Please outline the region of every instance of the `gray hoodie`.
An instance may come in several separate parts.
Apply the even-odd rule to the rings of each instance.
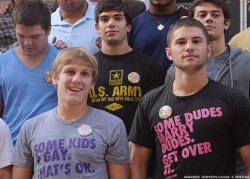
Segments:
[[[250,53],[242,51],[243,50],[239,48],[235,48],[229,45],[228,46],[230,53],[229,57],[222,66],[219,71],[216,77],[215,78],[210,76],[207,77],[209,78],[227,86],[235,89],[240,91],[245,94],[248,98],[249,100],[250,92]],[[164,81],[170,80],[167,78],[174,79],[175,73],[174,65],[172,64],[168,70],[167,73],[166,80]]]

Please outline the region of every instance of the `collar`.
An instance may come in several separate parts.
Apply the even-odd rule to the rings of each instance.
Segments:
[[[51,23],[52,27],[54,25],[58,25],[69,24],[69,23],[63,20],[61,15],[60,12],[60,7],[58,7],[55,12],[51,14]],[[78,20],[74,25],[77,23],[78,23],[88,20],[95,20],[94,15],[94,9],[95,7],[88,2],[86,3],[88,3],[88,7],[86,12],[84,16],[82,18],[78,19]]]

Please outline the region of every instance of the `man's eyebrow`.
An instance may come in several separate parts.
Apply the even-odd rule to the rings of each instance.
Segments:
[[[221,13],[221,11],[219,10],[210,10],[212,11],[204,10],[198,10],[197,13],[201,13],[214,12],[212,13],[217,12]]]
[[[116,14],[113,16],[124,16],[124,14],[120,13]],[[111,17],[108,15],[101,15],[100,18],[107,17]]]

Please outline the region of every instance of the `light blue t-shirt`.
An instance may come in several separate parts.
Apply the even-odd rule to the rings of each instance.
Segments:
[[[52,27],[51,32],[49,36],[49,43],[52,41],[53,37],[57,36],[57,40],[62,40],[66,43],[68,47],[82,47],[94,54],[100,50],[100,38],[95,28],[94,7],[88,3],[88,7],[86,12],[84,16],[74,23],[73,25],[69,23],[64,20],[63,19],[60,13],[60,8],[58,8],[55,12],[51,14],[51,21]]]
[[[35,67],[36,68],[31,69],[24,65],[17,56],[14,48],[0,55],[0,96],[4,101],[5,108],[3,116],[4,121],[7,123],[10,129],[13,141],[15,143],[18,134],[21,126],[25,120],[29,119],[53,108],[57,105],[57,95],[56,90],[52,83],[46,81],[47,77],[45,73],[52,70],[53,63],[57,55],[60,51],[51,44],[47,54],[40,64]]]

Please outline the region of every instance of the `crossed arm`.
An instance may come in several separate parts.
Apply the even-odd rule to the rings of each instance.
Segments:
[[[147,177],[147,168],[149,159],[152,154],[152,150],[146,147],[141,146],[136,144],[132,142],[129,142],[130,154],[131,163],[130,164],[130,178],[133,179],[146,179]]]
[[[243,161],[245,164],[247,172],[247,175],[250,179],[250,144],[249,144],[247,145],[246,145],[242,147],[239,148],[239,152]]]

